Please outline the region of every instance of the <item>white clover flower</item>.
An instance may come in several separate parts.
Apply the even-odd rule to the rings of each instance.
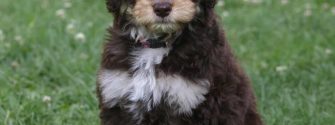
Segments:
[[[14,37],[14,40],[17,42],[21,45],[25,44],[24,43],[24,41],[22,37],[23,36],[18,35]]]
[[[244,0],[245,3],[255,4],[259,4],[263,2],[262,0]]]
[[[86,40],[86,38],[84,34],[80,32],[81,33],[77,33],[75,36],[75,40],[82,42],[85,42]]]
[[[22,42],[23,40],[22,36],[21,36],[17,35],[19,36],[15,36],[14,40],[17,42]]]
[[[331,12],[334,16],[335,14],[335,7],[332,7]]]
[[[42,100],[42,101],[46,103],[50,103],[51,101],[51,97],[49,96],[44,96]]]
[[[13,61],[11,64],[11,67],[14,68],[18,68],[20,65],[17,61]]]
[[[65,13],[66,13],[65,9],[60,9],[56,11],[56,16],[60,17],[61,18],[65,18]]]
[[[109,23],[109,27],[112,28],[114,24],[113,23]]]
[[[227,11],[223,11],[222,14],[223,17],[227,17],[231,14]]]
[[[64,8],[71,8],[72,7],[72,3],[68,1],[65,1],[64,4]]]
[[[325,50],[325,54],[329,55],[332,54],[332,50],[328,48],[326,49]]]
[[[70,33],[74,33],[75,31],[75,27],[74,23],[71,23],[66,26],[66,31]]]
[[[223,7],[224,5],[224,1],[222,0],[223,1],[219,1],[217,4],[218,7]]]
[[[304,14],[304,16],[308,17],[312,15],[312,10],[310,9],[305,9]]]
[[[287,66],[281,65],[283,66],[277,66],[275,70],[278,72],[283,72],[287,70],[288,69]]]
[[[281,4],[284,5],[288,4],[289,0],[281,0]]]
[[[262,2],[262,0],[250,0],[250,3],[257,4],[263,3]]]
[[[0,41],[4,41],[5,40],[5,36],[3,31],[0,29]]]
[[[328,3],[323,3],[322,6],[323,9],[328,9],[330,7]]]

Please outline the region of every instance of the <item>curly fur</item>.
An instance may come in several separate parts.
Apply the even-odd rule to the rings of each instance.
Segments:
[[[117,85],[121,86],[127,86],[129,82],[123,83],[128,78],[119,76],[135,75],[137,70],[132,69],[133,61],[133,48],[134,40],[131,36],[131,29],[136,27],[123,11],[121,6],[125,3],[130,6],[137,0],[107,0],[107,7],[110,12],[114,14],[115,19],[113,27],[108,30],[110,35],[104,48],[101,65],[101,69],[97,84],[97,91],[99,99],[101,124],[104,125],[262,125],[261,118],[257,112],[255,99],[250,82],[248,78],[240,67],[235,59],[227,42],[223,31],[220,27],[213,9],[218,0],[192,0],[201,9],[190,22],[184,25],[179,35],[175,35],[168,54],[164,58],[160,58],[159,62],[154,64],[155,73],[169,75],[173,76],[177,74],[191,85],[197,85],[201,86],[199,81],[204,79],[208,81],[208,87],[195,89],[203,94],[204,99],[197,105],[192,105],[191,113],[175,113],[176,109],[167,102],[158,103],[149,110],[146,108],[139,108],[135,111],[127,109],[121,105],[135,104],[138,108],[150,102],[145,101],[141,101],[134,103],[126,98],[115,102],[106,102],[104,93],[111,92],[103,90],[104,84],[102,80],[107,79],[111,81],[119,81]],[[113,74],[109,77],[105,75],[100,75],[107,70],[112,71],[121,71],[126,74],[117,75]],[[126,96],[131,96],[119,88],[123,92],[115,91],[111,97],[119,95]]]

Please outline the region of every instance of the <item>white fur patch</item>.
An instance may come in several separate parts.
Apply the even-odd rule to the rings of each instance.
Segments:
[[[177,113],[183,113],[190,114],[192,109],[196,108],[199,104],[205,100],[204,94],[207,94],[209,86],[209,80],[195,80],[196,84],[186,79],[179,75],[168,75],[161,73],[156,73],[155,69],[155,65],[160,64],[162,60],[168,53],[169,49],[165,48],[157,49],[145,49],[135,50],[132,54],[134,56],[133,61],[132,69],[134,72],[133,76],[129,74],[128,71],[110,70],[102,70],[99,79],[101,85],[100,86],[102,90],[102,95],[105,103],[109,104],[112,107],[116,105],[120,100],[125,98],[132,102],[144,102],[148,111],[149,111],[157,105],[164,101],[171,106],[176,106],[177,110]],[[129,110],[136,110],[136,104],[128,106]],[[157,76],[155,75],[160,74]]]
[[[134,89],[130,97],[130,100],[135,101],[140,101],[140,100],[148,102],[150,101],[151,93],[155,89],[157,85],[155,71],[155,65],[160,64],[163,58],[168,54],[169,50],[168,48],[150,49],[152,48],[143,48],[145,49],[135,50],[132,54],[134,57],[132,61],[133,62],[132,66],[132,70],[135,71],[133,76],[132,77],[132,83],[134,83]],[[153,98],[154,103],[161,100],[155,100],[155,98]],[[152,107],[148,107],[149,109]]]

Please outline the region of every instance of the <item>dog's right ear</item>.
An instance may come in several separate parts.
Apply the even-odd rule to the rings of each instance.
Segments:
[[[106,0],[106,3],[108,11],[112,13],[118,13],[120,11],[121,3],[122,5],[122,0]]]

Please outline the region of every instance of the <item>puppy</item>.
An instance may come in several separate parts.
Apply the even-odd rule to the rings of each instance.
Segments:
[[[100,106],[100,117],[102,125],[262,125],[261,119],[256,110],[255,98],[248,79],[237,63],[225,38],[224,31],[220,29],[214,9],[217,0],[107,0],[107,7],[114,17],[114,22],[112,27],[108,30],[110,35],[104,48],[102,59],[101,68],[98,75],[97,90]]]

